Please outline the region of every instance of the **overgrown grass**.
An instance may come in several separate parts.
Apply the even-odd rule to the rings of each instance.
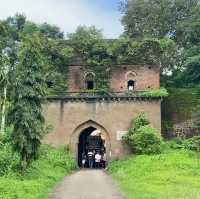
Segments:
[[[19,173],[19,171],[16,167],[18,165],[14,163],[12,166],[5,169],[4,174],[1,174],[0,179],[0,199],[43,199],[47,198],[48,194],[52,189],[54,185],[75,168],[75,163],[69,152],[64,148],[56,149],[49,146],[42,146],[40,152],[40,158],[32,163],[25,173]],[[2,159],[0,166],[2,168],[5,163]],[[0,158],[4,159],[4,156],[0,154]],[[7,149],[8,157],[9,155],[9,149]],[[13,162],[17,162],[16,158]],[[7,158],[10,159],[11,157]]]
[[[200,199],[200,160],[197,153],[191,151],[177,150],[172,151],[168,151],[167,153],[158,155],[150,155],[152,156],[144,155],[134,156],[124,160],[114,161],[109,165],[108,170],[119,185],[123,193],[130,199]]]

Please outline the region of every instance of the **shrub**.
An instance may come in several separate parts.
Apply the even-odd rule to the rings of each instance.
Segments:
[[[183,149],[196,151],[200,151],[200,136],[195,136],[193,137],[188,139],[176,138],[170,141],[169,141],[168,145],[169,143],[170,148],[175,149]]]
[[[190,150],[196,151],[200,151],[200,136],[195,136],[189,139],[184,140],[183,145],[184,143],[184,148]]]
[[[141,113],[137,115],[132,121],[131,127],[128,132],[128,134],[123,137],[123,139],[127,144],[131,144],[130,141],[131,141],[131,137],[137,130],[138,129],[143,126],[147,125],[151,124],[150,123],[146,117],[145,117],[144,113]]]
[[[144,113],[140,113],[137,117],[132,120],[132,125],[128,132],[128,134],[123,137],[123,141],[128,144],[130,148],[134,153],[141,154],[147,154],[160,153],[161,151],[161,137],[160,137],[158,132],[152,127],[148,124],[150,124],[149,120],[145,117]]]
[[[161,138],[159,135],[159,134],[155,129],[148,125],[147,125],[139,128],[136,133],[131,136],[131,149],[137,154],[156,154],[161,152],[161,142],[162,144]]]
[[[168,91],[164,88],[159,88],[161,89],[151,90],[150,90],[139,93],[139,96],[144,97],[167,97],[168,95]]]
[[[184,140],[182,138],[176,137],[178,138],[175,138],[169,141],[168,144],[170,148],[175,149],[184,149]]]
[[[14,169],[18,168],[19,164],[19,156],[15,153],[13,153],[11,145],[8,143],[7,143],[2,146],[1,145],[0,152],[0,176],[6,175],[7,174],[11,171],[16,170]]]

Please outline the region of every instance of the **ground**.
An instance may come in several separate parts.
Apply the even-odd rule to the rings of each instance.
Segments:
[[[117,188],[113,183],[111,177],[108,175],[102,170],[89,169],[87,170],[81,170],[69,176],[67,176],[61,184],[57,186],[53,193],[50,194],[50,199],[64,199],[68,198],[73,199],[123,199],[122,195],[119,193]]]

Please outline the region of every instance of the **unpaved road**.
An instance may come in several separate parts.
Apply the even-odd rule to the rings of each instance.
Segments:
[[[103,170],[81,170],[69,176],[65,177],[64,181],[59,185],[57,187],[52,194],[51,193],[49,199],[124,199],[116,187],[113,183],[111,177],[106,174]]]

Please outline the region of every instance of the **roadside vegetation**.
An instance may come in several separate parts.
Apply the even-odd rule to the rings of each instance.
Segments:
[[[200,199],[200,163],[199,154],[193,151],[180,149],[178,150],[172,149],[174,150],[168,150],[161,154],[157,155],[141,155],[133,156],[123,160],[119,161],[114,161],[109,165],[108,170],[112,175],[114,179],[118,184],[122,192],[126,195],[128,199],[170,199],[191,199]]]
[[[39,151],[39,158],[31,163],[25,171],[21,172],[20,158],[18,154],[13,152],[10,144],[6,142],[2,143],[1,139],[0,152],[0,199],[43,199],[48,197],[48,193],[50,192],[57,182],[61,180],[64,176],[70,173],[75,167],[75,163],[69,152],[66,148],[62,147],[58,149],[45,145],[42,145]]]
[[[131,128],[130,128],[128,133],[123,139],[125,143],[129,146],[130,150],[134,155],[130,156],[123,160],[114,161],[109,164],[108,170],[116,181],[124,194],[129,199],[161,199],[159,198],[168,199],[189,199],[191,198],[196,199],[200,198],[200,189],[199,191],[200,183],[200,136],[195,136],[189,139],[177,138],[170,141],[165,141],[161,138],[153,127],[151,127],[149,122],[143,112],[133,119]]]

